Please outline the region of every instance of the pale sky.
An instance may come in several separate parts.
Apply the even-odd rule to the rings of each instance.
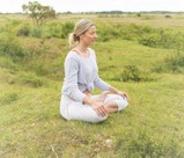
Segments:
[[[110,11],[114,10],[127,11],[184,11],[184,0],[36,0],[43,5],[48,5],[52,7],[57,11],[55,12],[64,12],[69,11],[74,12],[95,11]],[[9,13],[18,12],[22,12],[22,4],[26,4],[30,1],[33,1],[31,0],[0,0],[0,12],[11,12]]]

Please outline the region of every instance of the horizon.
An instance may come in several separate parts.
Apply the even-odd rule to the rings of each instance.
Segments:
[[[81,0],[51,0],[36,0],[42,5],[47,5],[51,7],[58,13],[64,13],[69,12],[73,13],[90,12],[111,12],[115,11],[128,12],[184,12],[184,1],[178,0],[150,0],[149,2],[146,0],[128,0],[130,1],[122,0],[100,0],[102,1],[95,0],[91,1]],[[22,5],[25,4],[29,4],[27,3],[31,0],[15,0],[15,1],[14,5],[9,5],[13,1],[9,0],[5,0],[7,1],[0,0],[1,3],[0,8],[0,13],[23,13],[22,9]],[[78,5],[76,3],[77,1]],[[82,5],[79,4],[84,4]]]

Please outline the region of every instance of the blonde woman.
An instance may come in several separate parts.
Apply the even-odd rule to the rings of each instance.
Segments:
[[[90,48],[91,44],[95,41],[97,37],[95,24],[88,20],[83,19],[76,23],[73,33],[70,34],[69,39],[69,43],[71,48],[72,48],[66,56],[64,65],[65,71],[65,75],[64,82],[62,90],[62,95],[60,105],[60,114],[67,120],[78,120],[90,122],[95,123],[101,122],[107,119],[109,115],[114,112],[120,111],[127,107],[128,103],[127,98],[127,94],[124,92],[122,92],[112,86],[101,79],[98,74],[98,67],[96,62],[96,58],[95,51]],[[104,91],[98,95],[92,95],[92,90],[96,87]]]

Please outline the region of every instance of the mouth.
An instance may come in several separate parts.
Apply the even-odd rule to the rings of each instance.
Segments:
[[[95,38],[91,41],[96,41],[96,38]]]

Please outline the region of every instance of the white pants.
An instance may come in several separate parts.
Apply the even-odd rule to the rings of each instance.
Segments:
[[[73,100],[67,96],[66,95],[62,95],[61,101],[60,104],[60,114],[67,120],[78,120],[90,122],[94,123],[101,122],[107,119],[107,115],[103,117],[98,115],[91,105],[83,104],[81,102],[77,102]],[[106,106],[108,102],[109,103],[115,103],[118,107],[118,111],[120,111],[126,108],[128,104],[127,100],[120,96],[115,94],[108,94],[103,100],[103,102]],[[97,100],[99,99],[101,95],[93,95],[92,98]]]

